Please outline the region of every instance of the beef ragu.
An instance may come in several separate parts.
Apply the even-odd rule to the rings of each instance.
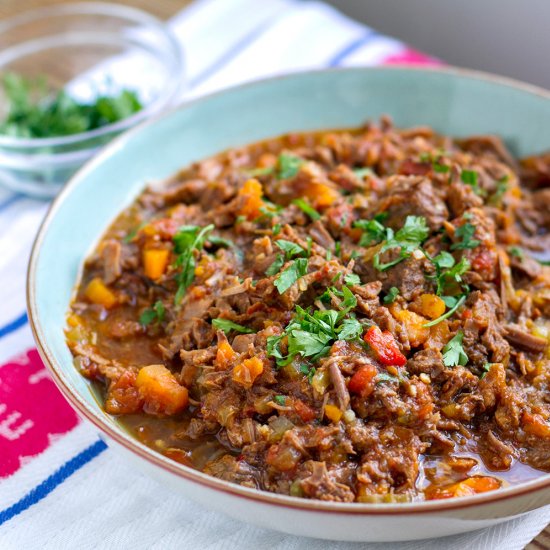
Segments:
[[[141,441],[169,458],[222,479],[262,490],[299,497],[344,502],[394,502],[455,497],[490,491],[550,471],[550,268],[545,265],[550,249],[550,155],[515,160],[498,138],[489,136],[452,139],[425,127],[400,130],[385,119],[354,130],[293,134],[231,150],[186,168],[162,184],[147,189],[110,227],[86,266],[68,317],[67,340],[79,370],[102,389],[105,412],[116,416]]]

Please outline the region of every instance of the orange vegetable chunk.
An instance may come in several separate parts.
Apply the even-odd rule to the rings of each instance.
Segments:
[[[167,415],[171,415],[181,411],[187,407],[189,401],[187,388],[179,384],[173,374],[163,365],[159,364],[155,364],[141,368],[137,376],[135,384],[144,400],[144,411],[150,414]]]
[[[250,388],[253,384],[257,377],[261,375],[264,369],[263,361],[256,357],[245,360],[234,367],[232,375],[232,380],[246,388]]]
[[[168,264],[170,251],[167,249],[144,249],[142,257],[144,270],[145,274],[149,279],[154,280],[159,279],[164,273]]]
[[[96,277],[90,281],[85,290],[85,297],[93,303],[101,305],[107,309],[112,308],[117,302],[117,298],[113,291],[110,290],[100,278]]]

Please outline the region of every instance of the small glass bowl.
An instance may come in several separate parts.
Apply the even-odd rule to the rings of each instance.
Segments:
[[[41,198],[49,198],[55,195],[78,168],[114,137],[154,114],[174,104],[183,92],[185,79],[182,49],[176,38],[160,20],[140,10],[119,5],[100,3],[75,3],[40,9],[0,22],[0,73],[14,72],[29,78],[44,77],[52,91],[64,89],[72,96],[84,101],[93,99],[98,93],[117,94],[125,88],[136,92],[143,106],[142,110],[123,120],[91,131],[61,137],[43,138],[17,138],[0,134],[0,184],[13,190]],[[6,117],[8,105],[2,86],[0,93],[0,118]]]

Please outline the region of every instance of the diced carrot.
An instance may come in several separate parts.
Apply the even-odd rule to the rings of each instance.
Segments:
[[[418,347],[424,343],[428,338],[430,334],[429,328],[423,327],[427,320],[426,318],[411,311],[407,310],[401,310],[395,313],[396,318],[405,325],[409,339],[410,345],[413,347]]]
[[[422,315],[431,319],[435,319],[439,317],[445,313],[446,306],[444,302],[441,298],[434,294],[423,294],[419,297],[420,305],[420,311]]]
[[[82,320],[80,316],[74,313],[69,316],[68,315],[67,322],[68,326],[75,328],[80,326],[81,324],[82,326]]]
[[[311,202],[314,208],[324,208],[333,204],[340,196],[337,190],[325,184],[313,182],[311,182],[304,188],[303,193]]]
[[[249,389],[253,384],[257,377],[261,375],[264,369],[263,361],[255,356],[249,359],[245,359],[242,363],[240,363],[233,368],[232,379],[235,382]]]
[[[335,423],[339,422],[343,414],[343,413],[337,406],[330,404],[326,404],[324,407],[324,412],[325,416],[333,422]]]
[[[143,252],[142,257],[145,275],[150,279],[153,280],[159,279],[164,273],[168,264],[170,251],[167,249],[145,249]]]
[[[488,476],[472,476],[460,482],[444,486],[433,486],[426,489],[425,493],[427,500],[441,499],[465,496],[469,496],[480,493],[491,491],[500,488],[501,482],[496,478]]]
[[[181,411],[188,406],[189,401],[187,388],[179,384],[173,374],[163,365],[156,364],[141,368],[136,379],[136,385],[140,394],[144,400],[144,411],[152,414],[171,415]]]
[[[244,203],[239,213],[244,216],[249,220],[252,220],[258,217],[261,213],[260,209],[264,204],[262,199],[263,191],[261,183],[255,179],[249,179],[244,184],[238,193],[239,196],[244,198]]]
[[[528,412],[524,412],[522,416],[522,422],[524,431],[528,433],[544,439],[550,438],[550,425],[541,415],[536,413],[532,414]]]
[[[231,345],[225,340],[219,343],[216,355],[216,362],[219,369],[226,369],[230,365],[231,361],[235,358],[236,354]]]
[[[295,399],[293,403],[296,412],[303,422],[309,422],[313,420],[317,415],[314,409],[305,404],[304,402],[299,399]]]
[[[348,387],[350,392],[366,397],[371,394],[375,387],[374,379],[377,374],[377,370],[375,366],[368,363],[367,365],[361,366],[354,374],[350,380]]]
[[[90,281],[85,290],[85,296],[93,303],[101,305],[107,309],[112,308],[117,302],[117,298],[113,291],[112,292],[98,276]]]

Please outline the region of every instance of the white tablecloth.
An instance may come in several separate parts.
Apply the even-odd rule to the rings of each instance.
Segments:
[[[550,520],[550,506],[492,529],[444,539],[387,545],[335,543],[294,537],[249,526],[207,510],[130,469],[116,453],[105,446],[91,427],[78,421],[45,372],[34,348],[25,312],[25,272],[31,244],[48,205],[0,189],[0,375],[0,550],[63,549],[157,548],[246,549],[266,548],[288,550],[325,548],[406,549],[522,549]],[[408,62],[431,62],[427,57],[348,18],[323,3],[288,0],[205,0],[194,3],[170,21],[185,50],[190,87],[186,96],[194,96],[251,79],[307,68],[346,65],[370,65],[393,61]]]

